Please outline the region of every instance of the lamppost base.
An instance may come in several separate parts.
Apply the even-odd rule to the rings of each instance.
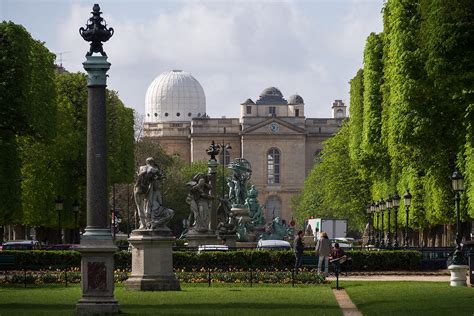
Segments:
[[[451,276],[450,281],[450,285],[454,287],[461,286],[466,287],[467,285],[467,277],[466,275],[469,268],[469,266],[465,265],[457,265],[451,264],[453,265],[448,266],[448,270],[450,270]]]

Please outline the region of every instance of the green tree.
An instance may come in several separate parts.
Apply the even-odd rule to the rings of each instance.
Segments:
[[[305,181],[302,192],[294,206],[296,219],[300,223],[311,216],[320,217],[326,217],[349,218],[349,229],[354,230],[361,230],[366,222],[366,206],[370,198],[369,183],[363,180],[355,168],[350,158],[349,151],[349,134],[350,130],[349,123],[346,122],[338,133],[334,136],[326,141],[324,149],[322,152],[322,161],[313,168]]]

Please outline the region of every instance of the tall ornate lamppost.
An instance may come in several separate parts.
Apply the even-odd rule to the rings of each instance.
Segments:
[[[111,64],[107,61],[107,56],[103,49],[102,42],[108,41],[114,33],[113,28],[108,28],[106,22],[101,16],[99,4],[94,4],[91,18],[88,20],[85,28],[81,27],[78,31],[85,41],[91,42],[90,49],[86,55],[86,61],[82,64],[87,72],[88,101],[87,118],[87,225],[81,240],[81,246],[77,249],[81,252],[82,296],[76,306],[76,311],[79,315],[102,314],[113,314],[119,312],[119,306],[114,297],[114,254],[117,248],[114,244],[109,226],[108,211],[106,119],[105,95],[106,91],[106,73],[109,69]],[[93,56],[94,53],[100,53],[101,56]]]
[[[368,234],[367,245],[368,247],[371,243],[371,205],[369,204],[366,209],[367,216],[368,222]]]
[[[409,246],[408,230],[409,226],[409,208],[411,204],[412,195],[410,193],[408,189],[404,196],[405,213],[406,212],[405,216],[406,221],[405,226],[404,246],[406,248],[410,247]]]
[[[384,224],[384,214],[385,206],[385,202],[383,199],[379,201],[379,210],[381,213],[381,219],[382,223],[381,228],[381,239],[380,246],[381,248],[385,248],[385,241]]]
[[[387,248],[391,249],[392,248],[391,231],[391,215],[392,201],[391,197],[388,197],[387,201],[386,199],[386,204],[388,220],[387,239]]]
[[[450,286],[467,286],[466,279],[466,273],[468,268],[469,268],[466,264],[466,259],[463,254],[461,244],[462,238],[460,232],[460,194],[464,189],[464,184],[462,175],[456,170],[451,177],[453,190],[455,192],[456,214],[456,235],[455,244],[456,242],[455,250],[453,254],[451,263],[448,267],[451,273]]]
[[[375,240],[375,245],[377,248],[380,247],[380,236],[379,232],[380,232],[379,214],[377,205],[374,201],[371,206],[372,213],[373,212],[376,216],[376,224],[375,235],[376,233]]]
[[[64,207],[64,200],[61,196],[57,196],[56,200],[55,201],[55,208],[57,212],[58,216],[58,239],[59,243],[63,243],[63,237],[61,223],[61,214]]]
[[[395,194],[392,198],[393,207],[394,211],[394,220],[395,224],[394,231],[394,248],[397,249],[399,248],[398,235],[398,211],[400,203],[400,197],[396,192]]]

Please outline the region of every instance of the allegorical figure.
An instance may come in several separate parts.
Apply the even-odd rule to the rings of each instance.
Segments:
[[[259,205],[257,197],[258,197],[258,192],[255,186],[253,184],[248,192],[245,204],[248,208],[251,222],[254,226],[259,226],[264,225],[265,221],[263,211],[261,206]]]
[[[230,234],[234,234],[236,231],[237,222],[235,216],[231,210],[231,206],[227,195],[225,195],[224,198],[220,199],[220,203],[217,212],[217,229],[218,233],[223,235]]]
[[[210,193],[212,187],[206,174],[198,173],[193,177],[192,181],[188,182],[189,192],[186,201],[190,206],[190,214],[189,219],[190,227],[189,231],[201,232],[205,232],[209,231],[211,203],[212,197]]]
[[[250,163],[246,159],[242,158],[238,158],[227,166],[232,170],[232,176],[228,179],[229,193],[229,198],[233,206],[240,206],[244,205],[247,195],[246,187],[247,183],[250,179],[252,171]]]
[[[167,223],[170,221],[174,214],[173,210],[166,208],[162,205],[162,195],[160,182],[165,176],[152,157],[146,159],[146,165],[140,166],[137,177],[137,180],[134,186],[134,197],[138,212],[140,223],[139,229],[149,229],[154,230],[160,228],[165,228]]]

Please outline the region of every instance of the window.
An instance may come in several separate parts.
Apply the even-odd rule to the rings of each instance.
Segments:
[[[342,109],[338,109],[336,112],[336,118],[343,118],[344,116],[344,111]]]
[[[275,195],[270,195],[267,199],[265,203],[265,216],[266,222],[270,222],[271,221],[276,217],[280,217],[281,215],[281,205],[282,203],[279,197]]]
[[[166,117],[169,115],[166,111],[165,116]]]
[[[295,117],[299,117],[299,109],[295,109]]]
[[[276,114],[276,107],[272,107],[272,106],[268,108],[269,112],[270,115],[275,116]]]
[[[180,115],[179,111],[176,115],[178,118]]]
[[[252,106],[246,106],[246,114],[252,114]]]
[[[188,114],[188,117],[192,117],[190,116],[192,115],[190,111]]]
[[[280,182],[280,151],[276,148],[271,148],[267,153],[267,183],[270,184],[279,184]]]
[[[230,152],[229,150],[224,148],[222,152],[219,154],[220,158],[220,163],[225,165],[226,166],[230,164]]]
[[[154,116],[157,117],[159,115],[156,113],[154,113]]]

